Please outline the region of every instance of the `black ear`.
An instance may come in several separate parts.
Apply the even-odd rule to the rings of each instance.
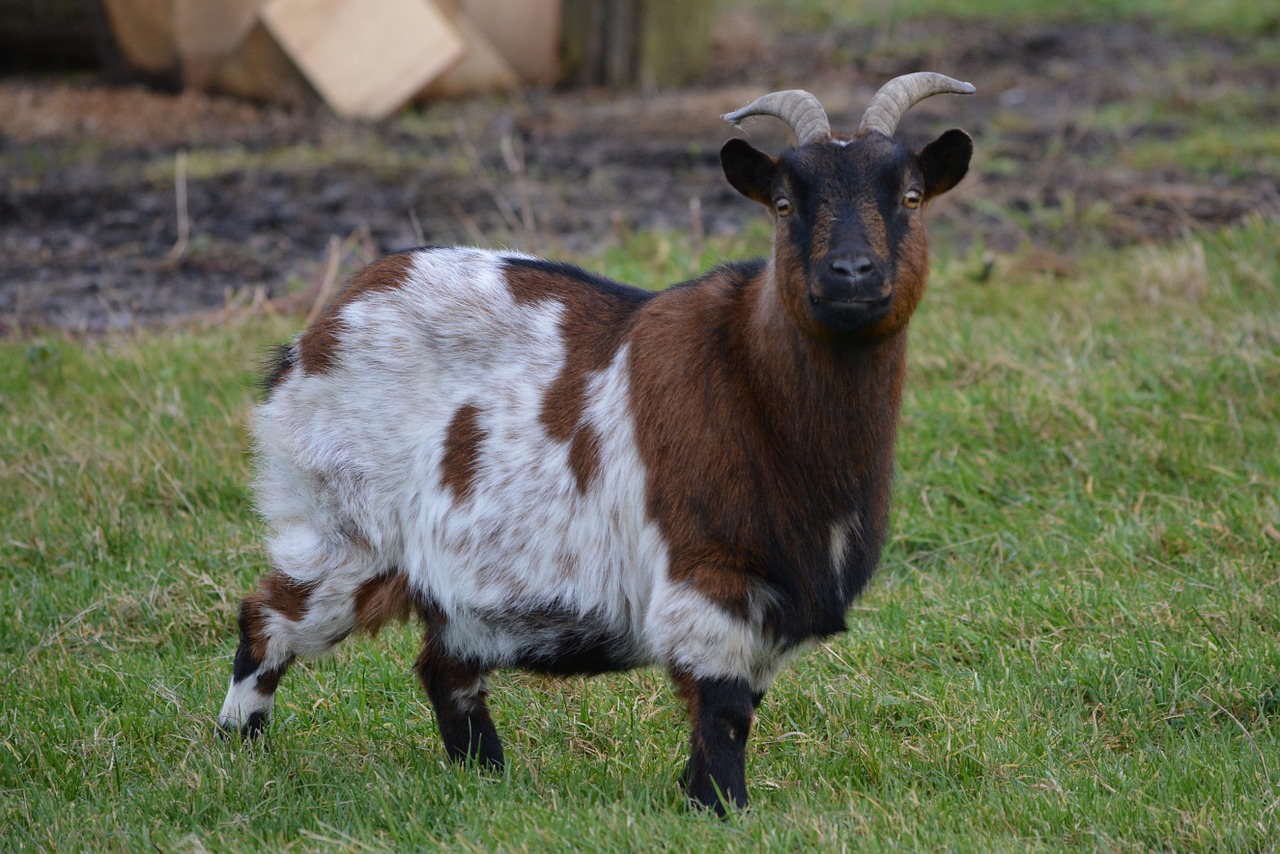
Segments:
[[[956,186],[967,173],[973,150],[972,138],[962,130],[953,129],[945,132],[939,138],[925,146],[918,154],[917,158],[923,172],[925,183],[925,198],[928,199],[946,192]]]
[[[778,160],[756,149],[740,138],[734,138],[726,142],[720,152],[722,166],[729,183],[739,192],[748,198],[767,206],[772,206],[772,187]]]

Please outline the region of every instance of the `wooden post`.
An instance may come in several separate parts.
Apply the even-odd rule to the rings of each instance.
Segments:
[[[666,0],[564,0],[562,8],[562,36],[563,82],[571,86],[603,86],[616,87],[643,86],[674,87],[689,83],[705,70],[715,9],[715,0],[683,0],[677,3]]]

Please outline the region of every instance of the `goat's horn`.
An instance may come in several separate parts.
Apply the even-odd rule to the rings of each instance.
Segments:
[[[825,110],[815,96],[805,91],[796,89],[776,92],[764,95],[737,110],[721,116],[736,127],[744,118],[755,115],[769,115],[783,120],[790,126],[797,138],[799,145],[803,145],[813,139],[830,134],[830,127]]]
[[[864,114],[858,132],[877,131],[891,137],[903,115],[913,106],[928,97],[939,94],[972,94],[976,90],[971,84],[955,80],[942,74],[931,72],[918,72],[897,77],[889,81],[877,92]]]

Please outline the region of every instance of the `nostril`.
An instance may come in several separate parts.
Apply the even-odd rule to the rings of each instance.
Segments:
[[[838,258],[831,261],[830,268],[833,273],[850,278],[868,275],[874,270],[874,264],[869,257],[864,255],[851,258]]]

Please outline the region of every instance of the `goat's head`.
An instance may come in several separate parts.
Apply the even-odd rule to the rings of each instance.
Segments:
[[[922,297],[927,270],[927,249],[921,214],[929,200],[955,186],[967,172],[973,144],[967,133],[953,128],[914,154],[891,137],[903,113],[920,100],[941,93],[970,94],[974,87],[935,73],[917,73],[893,79],[875,95],[853,138],[832,136],[825,112],[815,97],[798,89],[766,95],[723,118],[735,124],[750,115],[770,115],[785,120],[797,135],[797,144],[775,158],[736,138],[723,146],[720,159],[730,184],[742,194],[766,206],[775,218],[774,275],[780,300],[795,323],[819,337],[882,338],[904,327]]]

